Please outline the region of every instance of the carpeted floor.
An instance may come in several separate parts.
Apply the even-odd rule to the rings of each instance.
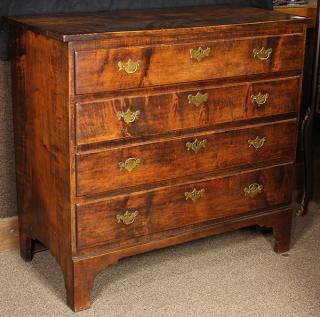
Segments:
[[[272,237],[269,232],[254,228],[237,231],[137,256],[123,260],[117,265],[108,268],[97,277],[93,293],[93,304],[90,310],[78,313],[78,317],[89,316],[128,316],[132,317],[155,316],[180,316],[247,317],[251,316],[268,317],[320,317],[320,206],[312,202],[309,214],[303,218],[295,218],[293,232],[292,249],[287,254],[277,255],[272,250]],[[16,251],[0,254],[0,316],[5,317],[31,316],[35,317],[72,316],[76,315],[66,306],[64,283],[60,269],[48,251],[37,253],[32,263],[23,262]]]

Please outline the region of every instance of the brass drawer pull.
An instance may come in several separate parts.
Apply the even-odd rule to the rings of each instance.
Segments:
[[[269,94],[267,93],[263,94],[260,92],[256,95],[252,95],[251,98],[252,103],[256,103],[258,107],[259,107],[265,104],[267,101],[269,97]]]
[[[248,140],[249,147],[253,147],[257,150],[263,147],[266,141],[266,137],[260,138],[258,136],[253,140]]]
[[[197,201],[201,198],[202,198],[205,192],[205,189],[202,189],[198,190],[195,188],[190,192],[185,192],[185,195],[186,201],[191,200],[192,200],[193,203]]]
[[[250,197],[253,198],[259,194],[261,194],[263,190],[263,185],[261,185],[257,183],[252,183],[254,184],[251,184],[247,187],[244,188],[245,195]]]
[[[253,50],[253,54],[254,58],[261,60],[267,60],[271,57],[272,51],[272,49],[271,48],[267,49],[264,47],[260,48],[262,49],[255,49]]]
[[[120,223],[122,221],[123,224],[128,225],[132,224],[135,220],[136,216],[137,217],[139,213],[138,211],[131,212],[127,211],[122,215],[118,214],[116,217],[118,223]]]
[[[130,59],[129,58],[128,62],[119,61],[118,63],[119,71],[120,71],[124,70],[126,73],[131,74],[135,73],[138,69],[141,64],[141,61],[139,60],[135,62]]]
[[[209,56],[211,51],[211,48],[207,47],[208,48],[204,49],[201,47],[197,48],[199,49],[190,49],[190,53],[191,59],[195,59],[199,62],[200,62],[205,58]]]
[[[118,166],[119,164],[120,171],[127,170],[125,171],[131,172],[139,166],[141,162],[141,160],[136,158],[129,158],[124,162],[119,162]]]
[[[188,142],[186,143],[186,147],[188,151],[192,150],[194,153],[198,153],[201,150],[205,148],[207,144],[207,140],[203,139],[205,140],[200,141],[197,139],[196,139],[192,142]]]
[[[140,114],[141,114],[140,110],[135,111],[131,111],[131,109],[129,108],[125,111],[119,111],[117,112],[117,116],[119,120],[123,119],[124,122],[129,125],[129,124],[134,122],[139,119]]]
[[[199,92],[195,95],[191,95],[193,94],[188,95],[189,104],[191,104],[197,107],[204,104],[208,101],[209,94],[207,93],[202,94]]]

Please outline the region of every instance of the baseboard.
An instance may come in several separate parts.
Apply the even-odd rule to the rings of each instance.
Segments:
[[[17,249],[19,245],[19,237],[18,222],[18,218],[16,217],[11,217],[9,218],[0,218],[0,252]]]

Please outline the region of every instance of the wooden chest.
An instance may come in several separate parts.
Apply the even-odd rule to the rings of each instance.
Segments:
[[[222,7],[197,7],[191,8],[163,9],[63,16],[10,18],[11,36],[17,184],[19,208],[21,255],[26,260],[32,260],[34,239],[43,242],[57,259],[64,273],[69,306],[77,311],[88,308],[95,274],[124,257],[252,225],[259,225],[273,228],[276,252],[286,252],[289,248],[292,212],[291,207],[293,165],[296,153],[298,119],[305,41],[306,19],[252,8]]]

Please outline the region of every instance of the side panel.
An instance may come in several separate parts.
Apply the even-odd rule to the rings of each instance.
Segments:
[[[29,32],[12,29],[11,31],[13,90],[16,168],[17,188],[20,230],[20,235],[39,240],[47,246],[63,268],[66,268],[71,252],[71,239],[72,229],[70,222],[72,209],[70,189],[71,183],[70,177],[69,112],[69,86],[68,63],[68,49],[67,45],[55,40]]]

